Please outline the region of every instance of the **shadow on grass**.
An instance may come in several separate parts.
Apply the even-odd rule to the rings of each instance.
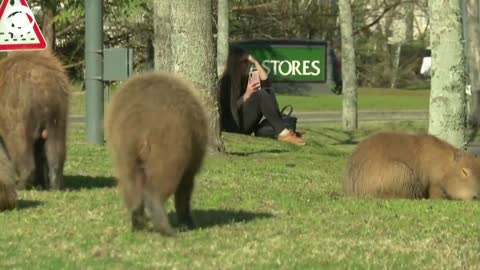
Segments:
[[[261,150],[249,152],[229,152],[225,153],[228,155],[235,156],[249,156],[257,154],[267,154],[267,153],[271,154],[275,154],[289,152],[288,150],[280,149],[268,149],[264,150]]]
[[[116,181],[111,177],[101,177],[97,176],[93,177],[87,176],[82,176],[76,175],[78,176],[65,176],[65,190],[77,190],[84,189],[107,188],[116,187]]]
[[[332,132],[336,133],[334,135],[312,129],[308,130],[308,132],[317,135],[315,136],[319,136],[335,141],[334,143],[331,143],[331,145],[354,145],[358,143],[353,132],[345,131],[340,131],[335,129],[329,128],[323,128],[323,130]]]
[[[18,210],[22,210],[32,208],[34,208],[44,204],[43,202],[35,200],[31,200],[19,199],[17,201],[17,205],[16,209]]]
[[[252,221],[257,219],[270,218],[274,217],[274,215],[267,213],[259,213],[240,210],[241,211],[225,210],[219,210],[215,209],[201,210],[197,209],[192,211],[193,218],[197,229],[204,229],[217,226],[222,226],[237,223],[244,223]],[[177,217],[175,212],[170,212],[169,217],[172,222],[172,225],[178,227]]]

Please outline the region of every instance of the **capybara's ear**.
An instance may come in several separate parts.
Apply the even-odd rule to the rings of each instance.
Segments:
[[[462,173],[466,176],[470,176],[471,174],[471,170],[467,168],[462,168]]]

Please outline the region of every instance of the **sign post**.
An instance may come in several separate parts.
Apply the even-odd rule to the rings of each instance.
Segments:
[[[32,50],[42,50],[48,48],[44,37],[40,30],[33,13],[28,6],[26,0],[2,0],[0,8],[0,51]]]
[[[87,142],[100,145],[104,144],[103,127],[104,108],[103,77],[103,0],[85,0],[85,76],[86,98],[86,124]]]

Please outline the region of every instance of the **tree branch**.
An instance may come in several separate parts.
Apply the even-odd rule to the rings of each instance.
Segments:
[[[80,17],[74,22],[73,22],[68,26],[60,31],[57,31],[56,37],[60,37],[66,33],[70,31],[79,25],[83,24],[85,20],[85,18],[84,17]]]
[[[356,35],[362,32],[364,32],[368,30],[370,28],[374,26],[379,23],[382,18],[392,9],[397,7],[401,2],[402,1],[398,0],[393,4],[384,8],[383,12],[375,19],[370,23],[365,26],[361,27],[361,28],[354,31],[353,35]]]
[[[74,67],[79,66],[84,64],[85,60],[82,60],[76,63],[65,65],[64,66],[65,69],[68,69]]]

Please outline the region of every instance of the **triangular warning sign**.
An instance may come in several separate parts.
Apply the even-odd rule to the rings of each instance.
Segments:
[[[31,50],[39,50],[46,49],[47,45],[43,35],[41,32],[32,12],[28,6],[26,0],[2,0],[2,3],[0,7],[0,51]]]

